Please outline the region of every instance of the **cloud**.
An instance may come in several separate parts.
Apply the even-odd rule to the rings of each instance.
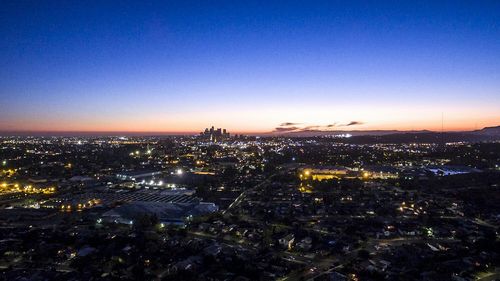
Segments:
[[[358,121],[351,121],[351,122],[343,124],[339,124],[338,127],[353,126],[357,125],[361,125],[365,123],[364,122]]]
[[[327,125],[327,126],[325,127],[330,128],[337,126],[337,125],[336,121],[335,123]]]
[[[328,132],[328,130],[314,129],[303,129],[298,132]]]
[[[365,123],[358,121],[352,121],[347,124],[344,126],[346,126],[361,125]]]
[[[280,127],[284,127],[293,126],[299,125],[302,123],[287,122],[280,124]]]
[[[310,125],[312,126],[307,126],[301,129],[302,131],[315,130],[322,128],[324,126],[316,125]]]
[[[274,132],[289,132],[298,130],[301,128],[294,126],[290,127],[276,127],[274,130]]]

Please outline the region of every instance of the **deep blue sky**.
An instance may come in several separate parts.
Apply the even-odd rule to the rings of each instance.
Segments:
[[[3,1],[0,10],[0,130],[69,130],[196,131],[214,123],[236,131],[269,131],[283,122],[296,122],[309,125],[346,124],[353,120],[363,123],[349,129],[435,129],[441,126],[441,113],[445,114],[445,126],[451,130],[497,125],[500,121],[500,1],[215,1],[129,1]]]

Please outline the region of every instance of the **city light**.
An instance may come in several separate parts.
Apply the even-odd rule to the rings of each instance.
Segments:
[[[0,7],[0,73],[0,280],[336,280],[349,281],[372,280],[479,281],[500,280],[499,238],[500,222],[500,87],[500,1],[153,1],[91,1],[27,1],[5,0]]]

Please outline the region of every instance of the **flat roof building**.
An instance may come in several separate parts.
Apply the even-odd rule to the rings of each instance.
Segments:
[[[151,177],[157,175],[161,175],[163,171],[153,170],[138,170],[134,171],[126,171],[116,174],[116,177],[121,180],[136,180],[142,178]]]

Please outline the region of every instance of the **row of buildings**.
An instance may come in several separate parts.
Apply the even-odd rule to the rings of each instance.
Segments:
[[[299,176],[301,180],[317,180],[319,181],[324,180],[346,178],[377,179],[396,179],[404,175],[415,173],[412,169],[398,169],[392,166],[376,165],[363,167],[362,169],[355,169],[339,166],[310,166],[299,169]],[[445,176],[481,172],[481,170],[473,168],[462,166],[443,165],[439,166],[433,165],[434,166],[423,167],[419,170],[425,174],[427,173],[439,176]]]

